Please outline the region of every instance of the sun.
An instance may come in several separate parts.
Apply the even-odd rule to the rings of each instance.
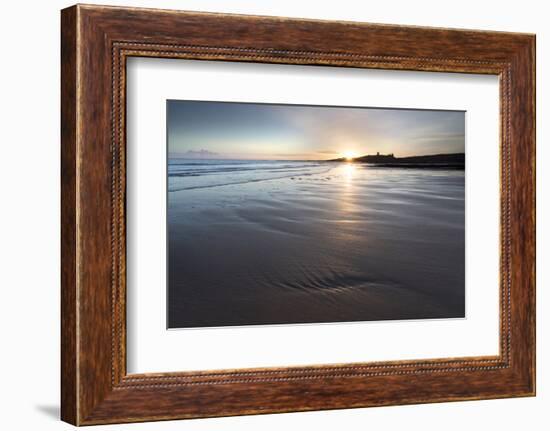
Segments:
[[[345,158],[348,161],[350,161],[357,157],[357,153],[355,151],[349,150],[348,151],[344,151],[342,154],[344,159]]]

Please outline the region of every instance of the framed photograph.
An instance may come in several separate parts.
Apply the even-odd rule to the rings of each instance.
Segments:
[[[61,419],[76,425],[84,425],[527,396],[535,395],[535,35],[81,5],[62,10],[62,346]]]
[[[445,111],[203,101],[168,100],[167,104],[168,166],[168,266],[167,329],[286,324],[352,322],[387,320],[465,318],[465,111]],[[359,156],[361,148],[370,148],[371,154]],[[395,151],[404,157],[379,152]]]

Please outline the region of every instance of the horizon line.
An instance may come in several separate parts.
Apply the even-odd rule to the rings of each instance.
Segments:
[[[220,157],[215,156],[209,157],[185,157],[185,153],[167,153],[167,158],[178,158],[190,160],[239,160],[262,161],[327,161],[339,159],[343,159],[346,158],[338,153],[333,154],[337,157],[332,157],[323,159],[319,158],[279,158],[275,157],[271,158],[238,157],[224,157],[220,155]],[[387,156],[392,155],[396,158],[418,157],[448,155],[465,155],[465,152],[435,153],[404,155],[397,155],[391,152],[384,154],[378,154],[380,156]],[[357,159],[368,156],[376,156],[377,154],[364,154],[351,158],[353,159]]]

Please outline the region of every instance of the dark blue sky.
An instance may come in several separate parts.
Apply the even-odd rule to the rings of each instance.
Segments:
[[[438,111],[391,109],[331,107],[188,101],[177,101],[169,100],[167,117],[168,149],[170,156],[189,157],[260,159],[330,159],[349,153],[356,155],[393,152],[397,156],[465,152],[465,117],[463,111]]]

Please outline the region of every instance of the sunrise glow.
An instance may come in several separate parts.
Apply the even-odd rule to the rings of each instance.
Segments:
[[[350,161],[357,157],[357,153],[354,151],[350,150],[342,153],[342,157],[349,161]]]

